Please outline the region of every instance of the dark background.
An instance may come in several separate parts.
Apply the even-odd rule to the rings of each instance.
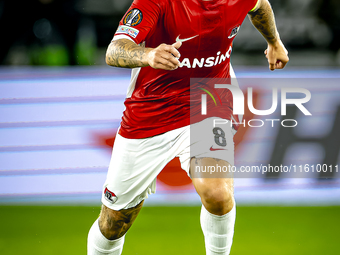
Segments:
[[[119,21],[132,2],[131,0],[0,0],[0,29],[1,33],[0,64],[5,65],[88,65],[105,64],[104,59],[105,50],[113,36]],[[271,3],[275,13],[278,27],[281,37],[294,60],[290,65],[303,66],[340,66],[340,0],[272,0]],[[235,41],[233,59],[234,65],[262,65],[266,59],[259,58],[267,44],[246,18],[242,28]]]

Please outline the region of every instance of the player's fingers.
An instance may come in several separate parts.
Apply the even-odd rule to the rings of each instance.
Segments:
[[[277,57],[271,52],[269,52],[266,56],[268,60],[269,65],[269,69],[272,71],[276,70],[275,69],[275,65],[277,61]]]
[[[279,63],[278,67],[279,69],[283,69],[289,61],[289,57],[287,56],[288,55],[284,56],[277,61],[278,65]]]
[[[275,69],[275,67],[276,61],[274,61],[269,58],[268,57],[269,69],[272,71],[276,70]]]
[[[275,69],[283,69],[284,65],[283,67],[283,62],[279,61],[278,60],[275,66]]]
[[[179,67],[179,61],[173,56],[168,52],[164,51],[165,44],[163,44],[158,47],[150,52],[148,62],[151,67],[156,69],[173,70]]]
[[[166,52],[164,53],[160,56],[163,56],[161,57],[167,60],[173,64],[174,65],[178,67],[180,64],[179,60],[175,57],[173,57],[175,56],[171,53]]]
[[[282,69],[286,66],[287,62],[283,61],[278,61],[276,65],[276,69]]]
[[[158,60],[158,64],[160,64],[166,67],[166,70],[173,70],[177,68],[177,66],[176,66],[169,61],[163,58],[162,58]]]
[[[177,68],[178,67],[174,67],[176,66],[170,64],[166,59],[162,58],[158,58],[154,60],[152,67],[156,69],[171,70],[173,70]]]
[[[164,48],[164,50],[172,54],[174,57],[179,58],[180,58],[180,54],[176,47],[174,45],[179,46],[175,44],[177,43],[173,44],[173,45],[166,45]],[[180,41],[179,43],[181,43]]]
[[[157,63],[159,63],[167,67],[166,71],[167,70],[173,70],[177,68],[178,68],[179,64],[173,62],[176,62],[174,61],[180,62],[177,59],[172,56],[171,57],[162,55],[161,57],[157,59]]]
[[[177,49],[178,49],[182,46],[182,42],[180,41],[178,41],[175,43],[171,45],[176,48]]]

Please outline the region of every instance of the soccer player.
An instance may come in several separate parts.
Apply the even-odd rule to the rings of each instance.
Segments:
[[[193,184],[202,201],[201,217],[200,221],[205,240],[206,254],[229,254],[231,248],[236,214],[232,178],[207,178],[203,176],[194,177],[193,168],[216,165],[227,167],[234,164],[234,154],[233,135],[237,129],[237,124],[213,128],[206,124],[213,117],[225,120],[239,120],[232,114],[232,101],[230,92],[219,93],[219,97],[225,102],[212,116],[206,115],[194,122],[190,121],[190,78],[229,78],[235,76],[229,61],[233,42],[247,13],[254,25],[264,37],[268,44],[265,54],[268,60],[270,70],[280,69],[284,68],[289,59],[276,27],[273,12],[268,0],[135,0],[121,21],[106,54],[106,63],[111,66],[133,68],[121,124],[115,142],[106,181],[103,188],[101,214],[89,231],[88,240],[88,255],[103,254],[120,255],[122,251],[126,233],[136,218],[148,194],[154,193],[156,177],[167,163],[175,157],[179,157],[182,167],[192,178]],[[189,136],[192,126],[201,131],[199,136]]]

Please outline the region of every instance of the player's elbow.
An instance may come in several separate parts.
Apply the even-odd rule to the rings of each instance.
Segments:
[[[106,64],[117,67],[125,67],[120,65],[120,58],[122,57],[119,50],[122,46],[120,40],[115,40],[110,43],[107,49],[105,57]]]
[[[105,60],[107,65],[114,66],[116,65],[114,65],[114,61],[113,54],[112,53],[114,49],[113,50],[113,46],[111,42],[106,52]]]
[[[111,60],[107,53],[106,52],[105,61],[107,65],[111,65]]]

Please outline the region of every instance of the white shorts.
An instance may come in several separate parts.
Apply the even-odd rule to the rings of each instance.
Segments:
[[[128,139],[117,134],[108,171],[107,178],[103,188],[102,199],[102,203],[106,206],[114,210],[128,209],[135,206],[148,197],[148,194],[155,193],[156,189],[156,177],[168,163],[175,157],[179,157],[182,169],[186,171],[189,176],[190,166],[190,159],[193,157],[200,158],[207,157],[221,159],[229,162],[229,164],[234,165],[234,146],[233,137],[235,130],[231,127],[230,122],[227,124],[212,126],[213,119],[223,120],[220,118],[212,117],[192,125],[179,128],[153,137],[140,139]],[[200,135],[190,135],[190,130],[195,133],[199,130]]]

